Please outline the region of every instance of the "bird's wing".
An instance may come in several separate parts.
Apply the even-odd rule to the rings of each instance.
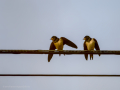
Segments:
[[[84,50],[88,50],[86,45],[86,41],[84,41],[83,48],[84,46]],[[88,54],[84,54],[86,61],[88,58]]]
[[[100,50],[97,40],[94,38],[95,44],[95,48],[96,50]],[[100,54],[99,55],[100,57]]]
[[[49,50],[55,50],[56,48],[53,42],[52,42],[50,46]],[[49,63],[51,59],[53,55],[54,54],[48,54],[48,61]]]
[[[64,37],[61,37],[61,38],[63,41],[63,46],[65,44],[72,47],[77,49],[78,48],[76,44],[75,44],[71,41]]]

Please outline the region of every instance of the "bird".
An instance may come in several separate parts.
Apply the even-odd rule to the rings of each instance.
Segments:
[[[87,35],[82,39],[85,40],[83,44],[84,50],[94,50],[94,47],[96,50],[100,50],[100,48],[96,39],[95,38],[91,38],[91,37]],[[86,60],[88,60],[88,54],[84,54]],[[91,61],[91,57],[93,61],[93,54],[90,54],[90,59]],[[101,55],[99,54],[98,54],[99,56]]]
[[[55,50],[55,49],[59,50],[63,50],[65,44],[72,47],[77,49],[78,48],[76,44],[75,44],[71,41],[68,39],[64,37],[57,38],[59,37],[55,36],[52,36],[50,40],[52,40],[52,42],[51,42],[49,50]],[[48,62],[50,62],[51,58],[52,60],[53,55],[54,54],[48,54]],[[59,56],[61,55],[60,53]],[[64,55],[65,55],[65,54],[64,53]]]

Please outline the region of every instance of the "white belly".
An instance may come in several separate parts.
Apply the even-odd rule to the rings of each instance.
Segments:
[[[95,44],[95,42],[93,38],[90,42],[86,42],[87,49],[90,50],[94,50]]]
[[[63,40],[61,39],[59,39],[59,41],[55,43],[54,44],[57,50],[63,50]]]

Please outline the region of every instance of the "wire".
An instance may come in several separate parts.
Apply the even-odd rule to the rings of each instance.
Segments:
[[[64,77],[120,77],[120,75],[107,75],[103,74],[99,75],[89,74],[91,75],[79,74],[0,74],[0,76],[51,76]]]
[[[111,50],[102,50],[98,51],[100,50],[96,51],[89,51],[85,50],[87,51],[81,50],[58,50],[60,51],[56,50],[0,50],[0,54],[111,54],[120,55],[120,51],[118,50],[119,51],[113,50],[115,51]],[[120,75],[90,75],[80,74],[82,75],[76,74],[70,74],[72,75],[66,74],[0,74],[0,76],[61,76],[59,77],[64,76],[68,76],[66,77],[71,76],[69,77],[74,76],[90,77],[92,76],[95,77],[120,77]]]
[[[58,50],[60,51],[56,50],[0,50],[0,54],[111,54],[120,55],[120,50],[116,51],[117,50],[102,50],[98,51],[100,50],[94,51],[80,50]]]

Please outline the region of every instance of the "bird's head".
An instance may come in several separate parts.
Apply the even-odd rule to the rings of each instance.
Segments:
[[[91,40],[91,37],[87,35],[86,35],[83,40],[87,41]]]
[[[53,36],[52,35],[51,40],[54,42],[58,39],[57,36]]]

